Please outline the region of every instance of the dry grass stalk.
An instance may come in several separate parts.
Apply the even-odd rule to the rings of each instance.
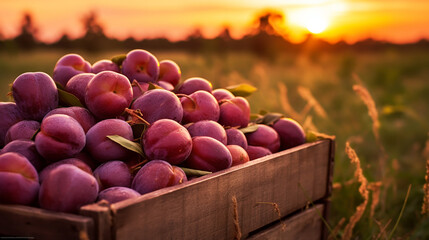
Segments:
[[[395,157],[393,160],[392,158],[392,162],[391,165],[393,170],[398,171],[402,168],[401,167],[399,162]]]
[[[360,78],[356,73],[352,73],[352,77],[353,79],[357,84],[362,85],[363,84],[361,79]]]
[[[318,132],[318,130],[316,126],[314,124],[312,120],[312,116],[307,116],[305,119],[304,123],[302,125],[303,129],[306,130],[310,130],[316,132]]]
[[[380,182],[373,182],[368,185],[368,190],[369,188],[372,192],[372,200],[370,208],[370,219],[373,219],[375,211],[375,209],[377,206],[380,200],[380,189],[382,185],[382,182],[378,181]]]
[[[339,231],[344,223],[345,223],[346,219],[344,217],[340,219],[340,220],[329,235],[328,238],[328,240],[331,240],[336,239],[336,235],[337,236]]]
[[[373,124],[372,125],[372,130],[375,137],[376,141],[377,144],[380,149],[381,153],[379,160],[379,169],[381,176],[382,179],[384,179],[385,173],[384,169],[386,168],[387,154],[383,145],[382,145],[379,133],[380,124],[378,116],[378,113],[375,102],[372,97],[368,90],[362,85],[355,85],[354,84],[353,89],[360,97],[363,102],[364,102],[368,109],[368,114],[372,120]]]
[[[364,142],[365,141],[363,137],[361,136],[353,136],[349,137],[347,141],[348,141],[353,144],[355,143],[356,144],[360,144]]]
[[[343,183],[333,183],[333,189],[340,189],[344,187],[349,186],[354,183],[355,183],[356,179],[350,179]]]
[[[380,231],[378,235],[377,235],[375,239],[379,239],[383,236],[384,239],[388,239],[388,237],[386,231],[387,228],[391,222],[392,219],[388,219],[390,220],[383,226],[382,227],[382,223],[376,220],[375,221],[379,227],[380,229]]]
[[[298,121],[299,122],[301,122],[303,119],[299,113],[295,111],[295,110],[291,105],[289,102],[288,97],[288,90],[285,84],[279,82],[278,85],[278,86],[280,93],[280,102],[284,112],[290,115],[290,117]]]
[[[285,231],[286,229],[286,225],[283,221],[282,223],[282,218],[280,209],[278,204],[273,202],[257,202],[257,204],[268,204],[272,206],[273,206],[274,212],[277,214],[279,222],[282,224],[282,231]]]
[[[363,203],[356,207],[356,211],[350,218],[349,222],[346,226],[344,230],[343,239],[349,240],[352,237],[353,229],[358,221],[360,220],[366,208],[369,199],[368,182],[366,178],[363,174],[362,167],[361,169],[360,161],[355,151],[350,146],[349,142],[346,142],[346,152],[352,164],[356,165],[356,169],[354,175],[361,184],[359,188],[359,192],[364,199]]]
[[[421,213],[424,215],[429,215],[429,132],[428,134],[428,139],[426,142],[425,148],[423,153],[425,158],[426,158],[426,166],[425,183],[423,187],[424,192],[424,196],[423,200],[422,209]]]
[[[355,85],[354,84],[353,89],[360,97],[363,102],[364,102],[368,109],[368,113],[372,120],[373,124],[373,133],[375,137],[377,142],[379,143],[380,139],[379,133],[380,123],[378,119],[378,113],[375,102],[372,97],[368,90],[363,86],[361,85]]]
[[[310,110],[312,107],[318,115],[323,118],[327,118],[327,114],[326,112],[320,104],[314,97],[309,89],[301,86],[299,86],[297,90],[301,97],[307,101],[308,103],[306,107],[304,109],[301,114],[301,116],[306,116]]]
[[[242,235],[240,226],[239,222],[238,213],[238,205],[237,200],[235,196],[232,197],[233,207],[233,220],[236,234],[234,239],[239,240],[241,239]]]
[[[330,135],[318,132],[316,132],[312,131],[311,134],[312,134],[318,139],[326,139],[335,140],[336,138],[336,136],[334,135]]]

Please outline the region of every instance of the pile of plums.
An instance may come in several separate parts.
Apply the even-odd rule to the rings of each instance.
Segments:
[[[135,49],[122,56],[98,61],[92,65],[77,54],[67,54],[60,58],[54,67],[52,76],[42,72],[26,72],[17,77],[12,83],[11,92],[14,102],[0,102],[0,203],[29,205],[60,212],[77,212],[81,206],[103,200],[112,203],[136,197],[155,190],[182,183],[199,174],[219,171],[273,153],[305,143],[305,134],[300,124],[292,119],[281,116],[267,124],[262,116],[254,121],[250,121],[250,107],[247,99],[224,88],[214,89],[209,81],[200,77],[194,77],[181,81],[180,67],[172,60],[159,60],[147,50]]]

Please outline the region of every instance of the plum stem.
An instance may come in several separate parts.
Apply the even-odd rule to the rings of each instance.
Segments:
[[[133,174],[137,172],[142,166],[146,164],[149,160],[146,159],[130,167],[130,172]]]
[[[145,124],[145,125],[150,126],[150,123],[146,121],[143,117],[142,113],[141,113],[140,109],[135,110],[127,108],[126,107],[125,112],[133,117],[137,118],[139,120]],[[131,123],[133,124],[137,123],[136,122],[132,120]]]
[[[188,99],[192,102],[194,110],[197,106],[197,105],[194,99],[188,95],[184,94],[182,94],[179,93],[175,95],[180,98],[184,97]]]
[[[144,91],[139,83],[135,78],[132,83],[132,86],[137,86],[141,92],[142,93],[144,93]]]

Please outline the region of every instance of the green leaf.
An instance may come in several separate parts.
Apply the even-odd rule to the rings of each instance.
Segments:
[[[31,138],[32,141],[35,141],[36,136],[40,131],[42,129],[38,128],[34,133]]]
[[[257,114],[250,114],[250,122],[255,123],[260,123],[263,117],[263,115]]]
[[[165,89],[161,87],[160,86],[150,82],[148,88],[148,90],[159,89]]]
[[[108,135],[107,138],[108,138],[114,142],[118,143],[118,144],[127,149],[131,151],[135,152],[139,154],[143,157],[145,157],[142,147],[140,144],[129,140],[121,136],[117,135]]]
[[[284,115],[280,113],[269,113],[265,115],[263,119],[264,124],[268,125],[272,125],[273,124],[281,118],[285,116]]]
[[[60,89],[65,91],[65,87],[60,83],[56,81],[55,80],[55,84],[58,90],[59,89]]]
[[[78,98],[74,95],[59,88],[58,89],[59,100],[62,105],[71,106],[85,107],[83,105]]]
[[[315,132],[313,131],[307,131],[305,136],[306,138],[306,142],[315,142],[319,140],[319,138]]]
[[[199,170],[195,169],[186,168],[184,167],[180,167],[185,173],[188,176],[203,176],[209,174],[213,173],[212,172]]]
[[[267,110],[260,110],[259,113],[259,115],[265,115],[269,113]]]
[[[244,84],[240,84],[226,87],[226,89],[236,96],[246,97],[251,95],[251,94],[257,90],[258,89],[253,86],[252,85],[243,83]]]
[[[244,133],[244,134],[249,133],[255,132],[258,128],[258,125],[256,124],[250,124],[246,127],[238,129],[239,130]]]
[[[261,122],[259,123],[267,125],[272,125],[281,118],[285,116],[284,115],[280,113],[268,113],[263,116],[264,117],[260,120]]]
[[[120,67],[122,66],[122,64],[126,57],[126,54],[122,54],[114,56],[111,60],[113,62]]]

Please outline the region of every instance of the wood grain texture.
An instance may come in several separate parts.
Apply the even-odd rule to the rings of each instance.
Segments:
[[[89,217],[94,220],[94,239],[99,239],[108,240],[112,239],[112,227],[113,223],[112,214],[110,210],[109,203],[106,201],[101,201],[96,204],[89,205],[81,207],[80,212],[81,215]]]
[[[296,214],[283,220],[268,228],[265,228],[258,232],[247,238],[249,240],[271,240],[275,239],[290,240],[319,240],[324,239],[323,235],[322,230],[324,224],[321,217],[324,211],[324,204],[316,204],[315,206],[302,212]]]
[[[83,239],[94,239],[94,228],[93,219],[87,217],[71,214],[53,212],[37,208],[14,205],[0,205],[0,236],[4,236],[25,237],[37,239]]]
[[[233,208],[232,197],[237,198],[237,207],[241,233],[246,237],[248,233],[279,219],[279,215],[273,205],[277,204],[281,218],[307,205],[310,201],[314,202],[328,195],[329,175],[331,171],[331,147],[332,141],[325,140],[314,143],[308,143],[298,147],[255,160],[245,164],[189,181],[181,185],[163,189],[144,195],[138,198],[117,203],[110,206],[114,222],[112,231],[114,239],[182,239],[233,239],[236,233],[233,221]]]

